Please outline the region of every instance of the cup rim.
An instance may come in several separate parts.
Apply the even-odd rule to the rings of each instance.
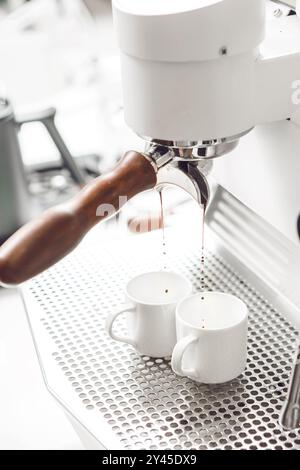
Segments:
[[[175,304],[177,305],[183,300],[188,297],[192,296],[193,288],[192,282],[187,278],[181,274],[177,273],[173,271],[151,271],[147,272],[141,273],[135,276],[127,282],[125,290],[126,297],[135,304],[139,304],[145,306],[167,306]],[[147,302],[139,300],[136,296],[132,296],[128,291],[129,285],[138,278],[145,275],[158,274],[163,274],[169,274],[176,276],[185,282],[189,290],[189,294],[185,294],[185,295],[172,301],[158,302]]]
[[[231,329],[235,328],[242,324],[244,321],[248,319],[248,308],[245,302],[238,297],[232,294],[215,291],[206,291],[202,292],[198,292],[194,294],[187,296],[179,302],[176,308],[176,319],[178,318],[180,322],[191,328],[192,328],[202,333],[210,332],[227,331]],[[216,295],[220,296],[229,297],[240,303],[244,310],[243,317],[240,321],[237,322],[232,325],[221,328],[207,328],[203,329],[187,321],[180,315],[179,311],[182,306],[184,302],[191,298],[203,296],[204,295]]]

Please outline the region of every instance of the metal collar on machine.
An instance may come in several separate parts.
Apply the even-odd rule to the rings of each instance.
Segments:
[[[150,144],[171,149],[173,149],[177,157],[180,158],[195,160],[210,159],[217,158],[228,153],[237,147],[240,138],[248,134],[254,127],[233,136],[206,140],[189,141],[185,140],[184,141],[176,140],[165,140],[157,139],[145,136],[139,136],[144,140]],[[189,156],[186,154],[189,153]]]

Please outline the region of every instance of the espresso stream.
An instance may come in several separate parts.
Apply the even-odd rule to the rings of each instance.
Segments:
[[[201,272],[200,276],[201,276],[200,286],[202,291],[206,290],[205,289],[205,222],[206,208],[206,204],[204,204],[203,207],[201,216],[202,218],[202,232],[201,257],[201,263],[200,261]],[[204,300],[204,297],[202,297],[202,300]]]
[[[160,204],[160,216],[161,220],[162,236],[162,256],[163,264],[162,262],[163,270],[166,270],[167,268],[167,264],[166,260],[167,254],[166,247],[165,228],[164,208],[163,205],[163,198],[162,189],[159,190]],[[167,290],[166,293],[168,292]]]
[[[205,291],[205,218],[207,205],[204,203],[201,213],[201,247],[200,270],[200,285],[201,291]],[[167,269],[167,252],[165,232],[165,220],[164,213],[163,194],[163,189],[159,189],[160,207],[160,214],[162,234],[162,269],[165,270]],[[165,292],[168,293],[168,289],[166,289]],[[204,300],[204,297],[201,298]]]

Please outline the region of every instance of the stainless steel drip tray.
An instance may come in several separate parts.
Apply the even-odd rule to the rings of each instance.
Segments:
[[[215,246],[207,255],[205,280],[207,289],[224,291],[237,295],[247,303],[250,311],[249,346],[248,365],[244,374],[233,382],[218,386],[199,385],[189,379],[177,377],[171,370],[169,360],[140,357],[131,347],[112,341],[104,330],[104,322],[108,313],[124,299],[124,287],[127,280],[137,273],[158,268],[159,260],[148,247],[159,247],[158,235],[130,237],[125,243],[90,246],[85,242],[71,255],[47,272],[23,286],[23,295],[34,340],[47,387],[63,406],[90,447],[138,449],[300,449],[300,431],[284,432],[278,424],[279,414],[286,395],[298,331],[287,321],[286,312],[279,311],[266,298],[264,286],[260,291],[250,280],[254,277],[236,264],[229,263],[226,251]],[[169,251],[169,267],[184,274],[192,280],[197,291],[200,285],[199,250],[191,247],[178,253],[178,243],[175,252]],[[119,332],[125,332],[125,321],[117,325]]]

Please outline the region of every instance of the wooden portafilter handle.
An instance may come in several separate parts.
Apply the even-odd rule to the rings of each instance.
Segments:
[[[37,275],[56,263],[72,251],[92,227],[105,218],[109,214],[104,210],[98,208],[114,208],[117,212],[123,202],[141,192],[154,187],[156,183],[156,171],[147,158],[139,153],[130,150],[115,168],[105,175],[94,180],[81,190],[71,201],[55,207],[48,210],[39,217],[22,227],[0,247],[0,284],[5,285],[17,285]]]

